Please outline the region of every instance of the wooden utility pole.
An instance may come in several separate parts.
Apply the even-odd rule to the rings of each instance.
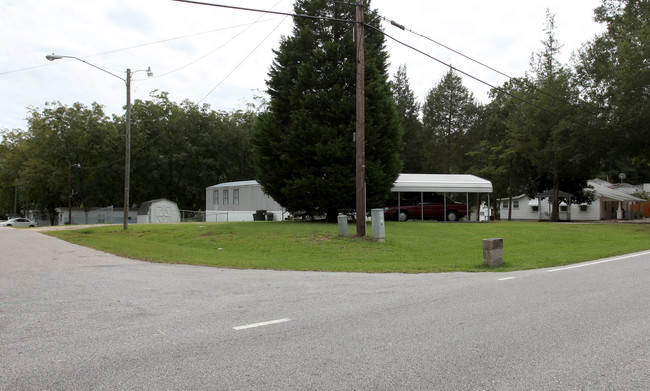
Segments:
[[[126,107],[126,115],[125,138],[125,167],[124,198],[123,230],[128,230],[129,205],[130,179],[130,154],[131,156],[130,147],[131,143],[130,138],[131,112],[131,77],[132,73],[130,67],[126,71],[126,100],[127,98]]]
[[[356,77],[356,223],[357,237],[366,237],[366,194],[365,171],[365,61],[364,38],[364,9],[363,0],[358,0],[356,6],[356,56],[357,62],[356,66],[357,70]]]

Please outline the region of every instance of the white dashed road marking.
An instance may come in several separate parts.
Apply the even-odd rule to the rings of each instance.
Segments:
[[[286,318],[282,319],[281,319],[263,322],[252,324],[234,327],[232,328],[237,331],[252,328],[264,326],[280,323],[282,323],[290,321],[290,319]]]

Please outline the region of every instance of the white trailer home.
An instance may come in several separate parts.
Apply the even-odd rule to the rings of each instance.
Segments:
[[[206,188],[206,221],[213,222],[238,221],[250,221],[254,220],[255,215],[260,216],[259,211],[264,211],[265,220],[283,220],[289,215],[282,206],[264,192],[260,184],[254,180],[248,181],[228,182],[215,185]]]
[[[577,204],[573,203],[569,205],[564,200],[560,204],[559,219],[563,221],[592,221],[612,219],[627,219],[640,218],[641,216],[634,213],[634,204],[640,204],[646,200],[610,188],[603,185],[602,181],[591,180],[587,183],[593,187],[595,199],[591,204]],[[512,220],[523,220],[540,221],[549,220],[552,210],[552,206],[549,197],[542,197],[530,199],[525,195],[520,195],[512,198]],[[498,199],[501,219],[507,219],[508,213],[508,198]]]

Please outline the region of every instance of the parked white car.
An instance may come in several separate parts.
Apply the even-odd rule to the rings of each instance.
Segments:
[[[9,220],[0,222],[0,226],[17,227],[34,227],[38,226],[38,222],[25,218],[14,218]]]

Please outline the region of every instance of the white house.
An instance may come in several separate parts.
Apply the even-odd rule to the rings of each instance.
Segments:
[[[285,219],[288,215],[282,206],[264,192],[261,185],[255,180],[243,181],[223,183],[212,186],[206,188],[206,221],[216,222],[233,221],[252,221],[257,211],[266,211],[266,219],[272,219],[277,221]]]
[[[633,205],[647,201],[605,186],[605,181],[592,180],[587,183],[592,186],[595,199],[591,204],[577,204],[571,203],[570,208],[564,200],[560,204],[559,219],[567,221],[587,221],[613,219],[629,219],[634,218]],[[512,212],[511,219],[516,220],[532,220],[537,221],[550,219],[552,206],[549,198],[540,198],[530,199],[525,195],[520,195],[512,198]],[[501,219],[507,219],[508,213],[508,198],[498,199]]]

